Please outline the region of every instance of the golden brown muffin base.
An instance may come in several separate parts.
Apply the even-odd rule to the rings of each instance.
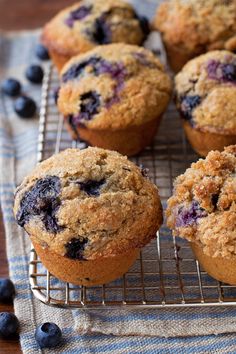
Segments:
[[[161,121],[161,116],[155,119],[138,126],[130,127],[125,129],[119,130],[111,130],[107,129],[101,130],[90,129],[85,127],[78,127],[77,130],[79,137],[93,146],[116,151],[124,155],[131,156],[136,154],[143,150],[146,146],[150,145],[155,136]],[[66,124],[67,128],[73,139],[77,139],[78,137],[72,127],[68,124],[66,119]]]
[[[183,122],[183,126],[188,140],[195,151],[201,156],[206,157],[209,152],[213,150],[216,150],[223,151],[226,146],[232,145],[236,144],[236,135],[226,135],[208,132],[205,132],[198,129],[192,127],[188,122],[184,121]]]
[[[185,52],[177,47],[173,46],[169,46],[169,45],[165,43],[165,47],[169,64],[171,69],[175,72],[173,73],[178,73],[188,61],[198,54],[192,54]]]
[[[48,48],[50,56],[50,57],[54,64],[58,70],[58,72],[60,72],[65,64],[67,64],[65,63],[71,59],[71,58],[72,57],[61,53],[58,53],[56,50]]]
[[[130,249],[127,253],[112,257],[106,258],[101,258],[97,260],[93,260],[81,261],[67,258],[53,252],[46,248],[42,248],[42,246],[37,243],[33,242],[34,247],[43,264],[48,270],[52,274],[62,281],[68,282],[76,285],[93,286],[108,283],[120,277],[128,271],[139,255],[140,251],[139,249]]]
[[[233,259],[228,259],[220,257],[213,257],[206,255],[203,251],[202,247],[194,243],[191,243],[191,247],[196,258],[199,262],[200,264],[208,274],[217,280],[231,285],[236,285],[236,257],[232,258]]]

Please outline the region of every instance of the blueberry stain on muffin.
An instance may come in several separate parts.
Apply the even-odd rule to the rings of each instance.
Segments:
[[[133,52],[133,55],[136,60],[138,60],[139,63],[145,66],[147,66],[151,68],[156,68],[156,65],[148,60],[147,56],[143,53],[139,52]]]
[[[88,59],[73,65],[63,74],[62,78],[62,82],[66,83],[66,82],[70,80],[77,79],[85,73],[85,69],[90,66],[92,69],[92,73],[98,76],[100,64],[102,60],[102,58],[101,57],[93,56],[89,58]]]
[[[198,220],[200,218],[207,216],[207,212],[202,208],[200,206],[198,202],[193,200],[191,204],[187,207],[183,206],[181,206],[178,210],[176,218],[176,227],[184,227],[192,225],[194,225]]]
[[[136,149],[130,148],[131,152],[127,152],[125,145],[132,145],[137,142],[137,150],[141,150],[143,145],[148,145],[158,127],[157,121],[159,121],[169,101],[171,90],[171,82],[160,62],[151,51],[137,46],[122,44],[118,43],[104,46],[99,46],[86,54],[75,57],[68,62],[61,72],[61,84],[58,102],[58,109],[65,119],[67,128],[73,139],[81,138],[91,145],[102,146],[115,150],[127,155],[135,154]],[[81,96],[89,91],[96,91],[100,98],[92,101],[94,106],[99,100],[100,106],[88,113],[83,104],[81,108]],[[140,138],[125,138],[126,135],[136,135],[136,131]],[[102,134],[101,139],[95,141],[96,137]],[[85,110],[85,114],[80,113]],[[119,134],[124,135],[119,138]]]
[[[224,83],[231,83],[236,84],[236,64],[232,63],[222,63],[219,61],[211,59],[207,64],[207,70],[209,78],[211,79],[220,81]]]
[[[219,198],[219,194],[212,194],[211,199],[212,204],[215,210],[216,208],[217,210],[217,205]]]
[[[80,99],[81,100],[80,109],[80,113],[78,117],[79,120],[90,120],[96,113],[97,115],[100,105],[100,95],[95,91],[91,91],[82,95]]]
[[[115,62],[111,62],[102,58],[98,56],[91,56],[91,57],[78,63],[71,66],[62,76],[62,82],[65,83],[69,81],[74,79],[78,79],[84,75],[85,75],[85,71],[89,66],[92,70],[86,70],[87,75],[89,73],[93,75],[98,76],[102,74],[110,74],[113,79],[124,79],[125,77],[125,70],[124,66],[121,62],[117,63]]]
[[[112,38],[111,29],[108,23],[107,23],[105,14],[103,14],[103,15],[95,20],[93,32],[91,33],[91,37],[92,41],[96,43],[101,45],[103,44],[107,44],[111,43]]]
[[[24,226],[33,216],[39,216],[43,223],[47,231],[54,233],[58,232],[63,228],[58,225],[56,214],[61,204],[59,196],[61,187],[60,179],[56,176],[49,176],[38,180],[32,188],[27,192],[26,192],[21,201],[19,210],[16,216],[17,221],[20,226]]]
[[[87,182],[76,181],[76,184],[78,184],[81,190],[85,192],[87,195],[91,196],[95,196],[95,197],[100,195],[100,190],[101,188],[105,183],[106,182],[105,179],[101,179],[100,181],[91,180],[85,181]]]
[[[198,95],[195,95],[191,96],[185,96],[181,98],[180,99],[181,103],[180,107],[182,115],[183,115],[184,119],[191,121],[192,119],[192,113],[195,108],[201,103],[201,97]]]
[[[88,242],[88,239],[86,238],[73,238],[65,245],[66,251],[66,252],[65,256],[72,259],[82,260],[86,260],[83,255],[85,247]]]
[[[69,16],[65,19],[65,23],[68,27],[73,28],[75,20],[76,21],[80,21],[87,17],[91,12],[92,8],[92,5],[88,6],[82,6],[77,9],[70,12]]]
[[[110,62],[100,57],[92,57],[87,60],[80,63],[72,66],[62,77],[62,81],[65,82],[72,79],[79,78],[82,74],[87,66],[91,66],[92,70],[91,73],[96,76],[104,74],[109,74],[114,81],[116,81],[116,85],[114,86],[113,93],[109,98],[104,101],[104,106],[108,109],[115,103],[119,102],[119,95],[124,85],[127,73],[124,64],[121,62]],[[80,111],[78,115],[69,115],[67,119],[69,119],[71,124],[75,126],[78,124],[83,124],[83,121],[87,121],[90,120],[98,113],[102,103],[100,95],[95,91],[91,91],[84,94],[80,97]]]

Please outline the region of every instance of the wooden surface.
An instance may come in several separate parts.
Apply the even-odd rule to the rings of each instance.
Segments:
[[[42,25],[61,9],[75,3],[77,0],[0,0],[0,28],[7,30],[17,30],[35,28],[42,26]]]
[[[36,28],[41,26],[59,10],[77,1],[74,0],[0,0],[0,29],[7,30],[18,30]],[[8,277],[8,268],[5,249],[4,227],[3,226],[1,212],[0,213],[0,277]],[[22,353],[20,347],[18,338],[7,340],[0,339],[0,354],[18,354]],[[0,304],[0,312],[5,311],[13,311],[13,306]]]

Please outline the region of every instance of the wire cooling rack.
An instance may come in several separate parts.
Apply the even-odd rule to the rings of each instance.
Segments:
[[[169,230],[163,226],[155,239],[141,251],[140,256],[133,266],[122,278],[105,285],[93,287],[77,286],[59,281],[44,268],[34,249],[31,250],[29,273],[31,288],[36,298],[49,305],[76,308],[102,308],[123,306],[131,308],[205,306],[236,305],[236,287],[220,283],[206,274],[195,259],[187,242],[181,239],[176,239],[172,237]],[[132,160],[136,163],[148,169],[151,180],[158,185],[163,205],[165,208],[166,202],[172,191],[173,179],[185,170],[197,157],[186,142],[175,108],[171,105],[164,117],[159,131],[153,144]],[[42,92],[38,152],[38,161],[41,161],[62,150],[69,147],[86,148],[85,143],[72,141],[63,124],[63,119],[58,112],[54,100],[55,92],[58,86],[58,78],[55,70],[50,66],[45,75]]]

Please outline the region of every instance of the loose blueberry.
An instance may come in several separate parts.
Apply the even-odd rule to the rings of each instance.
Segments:
[[[15,79],[11,78],[4,80],[2,84],[2,90],[6,95],[14,97],[15,96],[19,95],[21,90],[21,85],[19,81]]]
[[[197,95],[195,96],[185,96],[181,98],[180,97],[181,105],[181,110],[183,117],[187,120],[191,120],[192,118],[192,112],[201,102],[201,97]]]
[[[57,220],[56,214],[61,203],[59,196],[60,192],[61,185],[59,177],[55,176],[49,176],[38,180],[34,186],[24,195],[20,203],[20,207],[17,213],[16,218],[19,225],[23,227],[33,216],[39,216],[43,222],[47,231],[54,233],[61,231],[62,227],[58,225]]]
[[[1,312],[0,315],[0,335],[4,337],[9,337],[9,336],[17,334],[19,327],[19,322],[17,318],[13,313],[5,312]]]
[[[49,52],[48,51],[46,47],[41,44],[37,44],[36,48],[35,49],[36,56],[41,60],[49,60],[50,58]]]
[[[14,103],[14,109],[15,111],[20,117],[25,118],[30,118],[34,116],[36,112],[37,107],[35,102],[34,101],[34,100],[29,97],[23,96],[22,96],[18,98],[17,99]]]
[[[82,6],[77,9],[73,11],[70,13],[68,18],[66,18],[65,23],[68,27],[72,28],[74,26],[74,22],[82,20],[89,15],[92,9],[92,6]]]
[[[35,334],[35,338],[40,348],[51,348],[55,347],[59,344],[60,344],[62,338],[62,334],[61,330],[55,323],[51,323],[47,322],[37,327]]]
[[[29,81],[36,84],[42,83],[43,78],[44,74],[43,69],[38,65],[32,65],[28,67],[26,71],[26,76]]]
[[[10,279],[5,278],[1,278],[0,281],[0,301],[3,302],[10,302],[12,301],[15,294],[15,289],[14,285]]]
[[[184,227],[193,225],[197,222],[199,218],[205,217],[207,216],[207,212],[202,208],[200,206],[198,202],[197,201],[193,201],[188,207],[183,206],[182,205],[178,211],[176,219],[176,227]]]
[[[105,184],[105,179],[103,179],[99,181],[89,180],[85,182],[82,182],[76,181],[76,185],[77,183],[80,187],[80,189],[90,196],[98,196],[100,195],[100,191],[101,187]]]
[[[66,251],[66,257],[73,259],[84,260],[85,260],[83,254],[85,247],[86,243],[87,245],[88,239],[86,238],[73,238],[65,245]]]

